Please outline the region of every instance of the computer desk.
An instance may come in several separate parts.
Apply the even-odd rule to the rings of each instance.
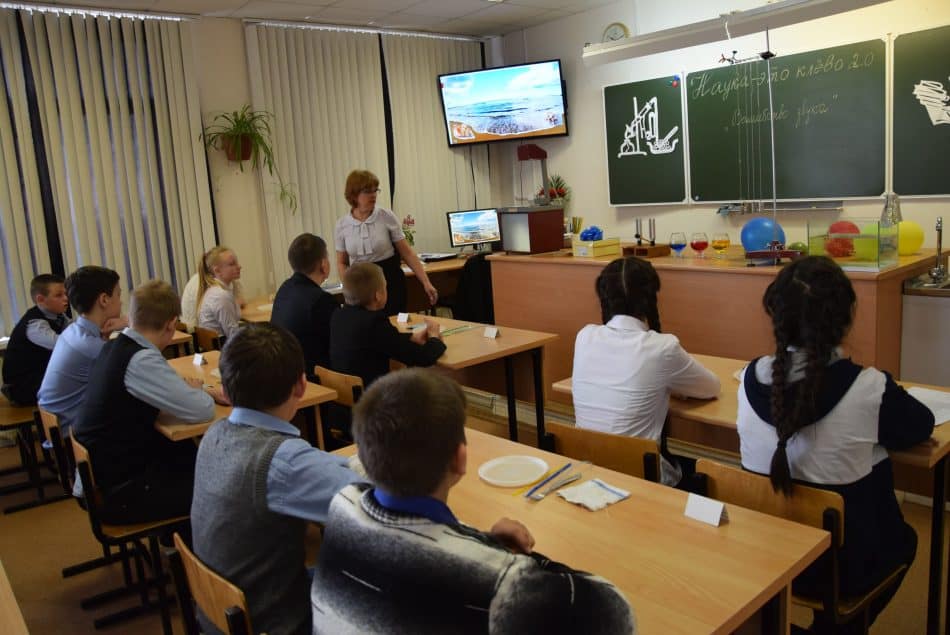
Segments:
[[[895,463],[927,468],[933,474],[933,501],[932,510],[927,625],[927,635],[937,634],[940,619],[942,571],[944,564],[944,510],[946,499],[946,468],[947,458],[950,453],[950,424],[936,426],[930,440],[906,450],[888,452]],[[722,388],[719,398],[708,400],[670,398],[670,438],[680,438],[677,428],[683,423],[700,423],[726,430],[735,431],[738,408],[737,392],[739,384],[735,374],[747,365],[749,361],[705,355],[692,355],[696,360],[719,377]],[[551,388],[556,392],[570,395],[572,391],[571,377],[554,383]],[[948,388],[900,381],[901,385],[907,388],[918,386],[940,391],[950,392]],[[950,563],[948,563],[947,593],[950,600]]]

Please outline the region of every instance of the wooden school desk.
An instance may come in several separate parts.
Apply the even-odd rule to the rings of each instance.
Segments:
[[[738,437],[736,431],[736,422],[738,411],[738,381],[734,375],[747,365],[748,361],[704,355],[694,355],[695,359],[720,378],[722,389],[718,398],[709,400],[670,398],[669,437],[738,452]],[[950,422],[935,427],[931,440],[906,450],[888,453],[894,463],[925,468],[933,474],[933,497],[931,531],[927,633],[935,634],[939,628],[944,541],[944,504],[946,500],[946,464],[950,448]],[[552,389],[562,394],[571,395],[571,378],[554,383]],[[948,388],[903,382],[898,382],[906,388],[916,386],[950,392]],[[950,562],[948,564],[948,599],[950,599]],[[723,435],[730,439],[729,447],[723,447]]]
[[[587,468],[585,479],[594,477],[631,492],[630,498],[594,513],[552,495],[537,503],[512,494],[514,490],[493,487],[479,480],[477,469],[483,462],[504,455],[529,455],[543,458],[552,469],[562,466],[568,459],[467,428],[468,470],[449,495],[449,506],[462,522],[485,531],[503,516],[522,521],[536,538],[536,551],[569,566],[605,577],[620,589],[633,607],[640,634],[731,633],[765,607],[774,608],[775,621],[765,632],[787,634],[789,590],[792,579],[827,549],[831,540],[827,532],[735,506],[728,506],[729,522],[717,528],[684,517],[687,493],[598,467]],[[337,452],[348,456],[356,452],[354,445]]]
[[[539,445],[543,447],[544,431],[544,383],[542,360],[542,351],[545,345],[557,339],[557,335],[553,334],[498,326],[498,338],[486,338],[483,333],[488,325],[439,317],[425,317],[440,323],[446,350],[437,362],[437,366],[452,371],[475,370],[473,373],[453,375],[461,384],[493,387],[493,383],[484,383],[480,380],[494,371],[486,364],[503,359],[509,426],[509,439],[517,441],[517,425],[514,358],[523,353],[530,354],[534,384],[534,396]],[[392,322],[402,333],[423,324],[423,316],[410,314],[410,323],[398,324],[396,316],[391,318]]]
[[[298,404],[298,410],[304,410],[310,441],[323,448],[322,427],[318,405],[336,399],[337,395],[336,391],[319,385],[308,382],[305,392]],[[164,436],[174,441],[202,436],[214,422],[229,415],[232,409],[230,406],[224,406],[216,403],[214,418],[204,423],[185,423],[165,413],[161,414],[155,426]],[[211,351],[203,355],[208,363],[199,367],[193,364],[193,355],[168,360],[170,364],[181,377],[200,377],[206,385],[220,385],[220,378],[212,374],[213,370],[217,369],[220,355],[220,351]]]
[[[14,595],[13,591],[2,564],[0,561],[0,624],[3,628],[3,632],[7,635],[28,635],[28,631],[22,613]]]
[[[774,346],[771,323],[761,306],[762,293],[782,268],[773,266],[749,267],[736,251],[730,251],[728,259],[659,257],[650,259],[660,278],[659,311],[664,332],[675,333],[686,350],[695,353],[751,359]],[[561,339],[550,346],[545,357],[545,371],[552,379],[571,375],[576,333],[587,324],[601,324],[600,305],[595,292],[595,279],[613,258],[573,258],[568,251],[547,254],[525,255],[494,254],[488,257],[491,263],[495,319],[498,324],[543,330],[561,335]],[[922,249],[917,255],[901,257],[896,267],[879,272],[846,272],[857,296],[855,321],[843,345],[857,363],[874,366],[900,377],[900,359],[903,281],[930,270],[934,263],[935,249]],[[563,396],[552,392],[550,399],[564,403],[571,403]]]

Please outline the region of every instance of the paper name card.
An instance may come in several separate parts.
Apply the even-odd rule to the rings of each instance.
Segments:
[[[398,323],[404,324],[409,322],[409,313],[398,313],[397,320]]]
[[[498,328],[493,326],[489,326],[484,329],[484,337],[493,339],[498,337],[499,333]]]
[[[202,353],[195,353],[193,359],[193,365],[200,366],[207,363],[207,362],[203,357]]]
[[[688,497],[685,512],[685,516],[716,527],[720,526],[721,523],[728,521],[728,516],[724,503],[692,493]]]

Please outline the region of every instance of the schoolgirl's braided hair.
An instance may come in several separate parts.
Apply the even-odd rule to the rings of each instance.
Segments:
[[[605,324],[616,315],[627,315],[645,320],[650,328],[657,332],[661,332],[657,303],[657,297],[660,287],[660,279],[652,265],[646,260],[632,256],[615,260],[606,266],[596,280],[595,287],[601,306],[603,324]]]
[[[841,342],[851,325],[856,297],[850,281],[838,265],[828,257],[803,257],[786,266],[768,287],[763,298],[763,306],[772,320],[776,348],[772,368],[771,405],[772,420],[778,436],[778,444],[771,461],[770,478],[773,488],[789,496],[793,488],[786,448],[788,440],[801,428],[814,423],[817,398],[826,367],[834,350]],[[804,378],[796,383],[788,400],[786,391],[790,362],[789,345],[805,351],[806,363]]]

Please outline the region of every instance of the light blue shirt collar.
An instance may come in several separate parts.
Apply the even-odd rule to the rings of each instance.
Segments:
[[[48,310],[41,306],[37,305],[37,307],[46,318],[52,320],[56,320],[63,314],[58,314]]]
[[[83,316],[79,316],[75,323],[83,330],[88,332],[92,334],[97,337],[101,337],[101,330],[99,326],[92,321],[87,318]]]
[[[239,407],[234,407],[228,418],[230,423],[243,425],[260,428],[288,435],[300,437],[300,432],[298,428],[286,421],[263,412],[247,408]]]
[[[140,345],[147,348],[151,348],[158,351],[158,348],[144,336],[130,327],[123,328],[122,334],[128,337]]]

